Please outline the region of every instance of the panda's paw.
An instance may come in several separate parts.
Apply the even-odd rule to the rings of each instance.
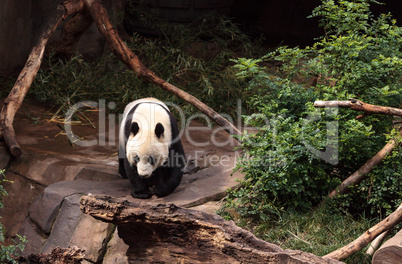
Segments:
[[[158,198],[166,196],[173,192],[174,188],[164,188],[158,187],[160,188],[155,188],[154,187],[153,192]]]
[[[152,197],[152,193],[148,190],[135,191],[133,190],[132,189],[131,193],[134,198],[144,199],[148,199]]]

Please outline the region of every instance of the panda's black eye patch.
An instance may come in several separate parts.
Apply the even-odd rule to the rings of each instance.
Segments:
[[[139,129],[138,123],[136,122],[135,122],[131,124],[131,129],[130,127],[131,134],[132,132],[134,137],[137,133],[138,133]]]
[[[141,162],[140,161],[140,158],[137,154],[134,158],[134,162],[137,163]]]
[[[157,123],[155,129],[155,133],[158,138],[160,138],[163,133],[164,133],[164,128],[162,124],[161,123]]]
[[[154,157],[153,156],[149,156],[148,159],[148,163],[152,165],[155,165],[156,161]]]

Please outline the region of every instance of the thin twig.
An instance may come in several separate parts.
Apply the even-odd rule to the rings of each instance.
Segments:
[[[288,229],[287,232],[288,232],[297,239],[311,246],[312,244],[311,243],[307,241],[302,239],[290,231]]]

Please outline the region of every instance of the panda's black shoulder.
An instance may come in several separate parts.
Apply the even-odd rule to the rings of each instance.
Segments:
[[[177,160],[179,167],[184,167],[185,161],[186,159],[183,147],[181,141],[179,137],[180,135],[177,121],[176,119],[170,111],[168,111],[167,110],[170,121],[170,126],[172,137],[172,141],[170,145],[171,154],[174,155],[179,155],[173,158],[177,159]]]

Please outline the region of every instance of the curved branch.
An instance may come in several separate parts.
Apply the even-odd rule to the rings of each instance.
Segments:
[[[83,9],[83,3],[79,0],[72,0],[70,1],[65,1],[63,4],[58,6],[45,25],[36,44],[33,48],[27,60],[25,65],[17,79],[17,80],[5,101],[0,116],[0,122],[1,134],[4,138],[6,144],[9,148],[11,153],[14,157],[19,157],[22,152],[20,147],[17,141],[13,125],[14,118],[17,111],[21,105],[40,67],[46,45],[50,37],[63,20],[70,15],[78,11]]]
[[[97,26],[100,33],[106,40],[112,52],[123,62],[140,77],[152,83],[157,85],[183,99],[197,108],[221,126],[230,134],[240,136],[241,132],[232,124],[212,109],[203,103],[195,97],[158,77],[152,71],[145,67],[133,51],[129,49],[110,22],[106,11],[99,0],[83,0],[88,11],[91,15]]]
[[[363,111],[367,113],[378,114],[393,115],[402,116],[402,109],[390,107],[381,106],[368,104],[356,99],[351,99],[348,101],[316,101],[314,102],[314,106],[320,108],[330,107],[334,107],[349,108],[354,110]]]
[[[331,259],[342,260],[350,256],[363,248],[375,238],[382,233],[387,230],[392,228],[399,223],[402,222],[402,203],[396,211],[391,214],[385,219],[369,229],[365,233],[355,240],[347,245],[335,251],[323,256],[323,258]]]

